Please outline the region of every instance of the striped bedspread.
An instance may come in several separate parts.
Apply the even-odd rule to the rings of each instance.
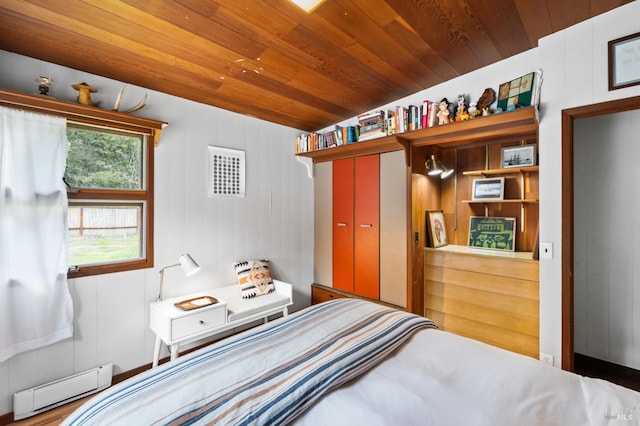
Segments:
[[[305,410],[326,392],[364,373],[382,360],[417,330],[436,326],[425,318],[354,299],[339,299],[311,307],[219,342],[113,386],[87,402],[64,421],[63,425],[147,425],[164,424],[271,425],[288,423]]]

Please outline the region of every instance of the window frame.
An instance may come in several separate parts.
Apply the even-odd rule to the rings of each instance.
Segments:
[[[0,105],[8,107],[64,117],[69,123],[144,135],[144,147],[146,159],[143,169],[144,190],[131,190],[95,189],[82,188],[67,190],[68,200],[125,201],[144,202],[146,206],[144,217],[145,223],[143,229],[146,248],[143,253],[144,258],[135,260],[84,266],[68,271],[67,278],[72,278],[149,268],[154,266],[154,156],[154,149],[157,145],[162,131],[168,123],[150,119],[54,99],[43,96],[36,96],[0,89]]]

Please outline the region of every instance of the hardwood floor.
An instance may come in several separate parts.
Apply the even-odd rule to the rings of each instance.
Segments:
[[[81,399],[77,400],[60,407],[51,410],[41,414],[17,422],[9,423],[10,425],[29,426],[51,426],[58,425],[77,408],[94,395],[92,395]]]
[[[578,374],[594,378],[601,378],[628,388],[638,391],[640,391],[640,371],[630,368],[576,353],[574,356],[574,371]]]

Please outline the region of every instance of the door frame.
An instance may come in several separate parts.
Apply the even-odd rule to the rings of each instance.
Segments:
[[[574,130],[573,126],[574,120],[633,110],[640,109],[640,96],[610,101],[562,110],[562,369],[570,371],[574,371],[574,286],[573,277],[574,255],[573,249],[574,245],[573,219],[574,215],[574,187],[573,180],[574,166],[573,162],[574,146]]]

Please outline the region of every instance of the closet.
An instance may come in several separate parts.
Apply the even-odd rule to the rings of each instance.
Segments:
[[[380,155],[365,156],[333,161],[333,284],[334,288],[378,300],[380,296],[379,280],[380,252]]]

